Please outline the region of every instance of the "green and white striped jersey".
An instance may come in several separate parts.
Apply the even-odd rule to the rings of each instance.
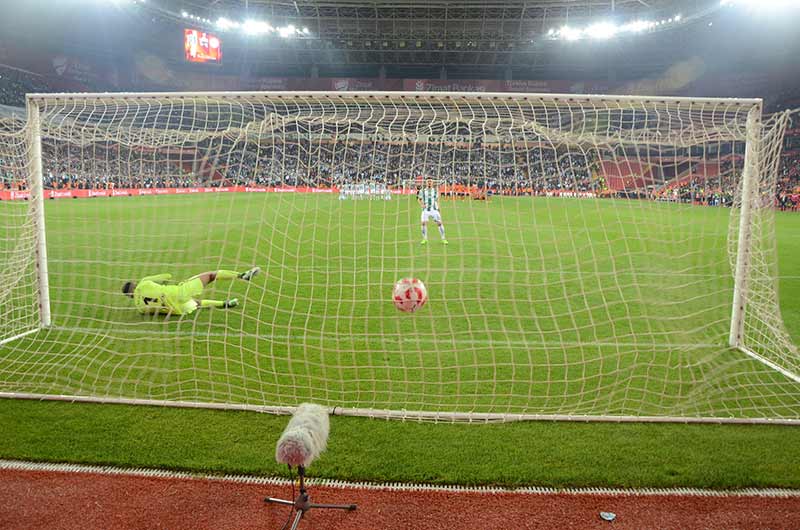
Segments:
[[[426,187],[421,189],[418,193],[418,197],[421,202],[422,200],[422,206],[424,211],[439,211],[438,200],[439,194],[437,188],[428,188]]]

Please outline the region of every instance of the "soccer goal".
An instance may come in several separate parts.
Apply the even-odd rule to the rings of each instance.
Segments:
[[[502,421],[536,418],[627,421],[800,422],[800,364],[797,322],[785,327],[779,307],[774,205],[777,170],[787,115],[763,116],[761,100],[516,94],[404,93],[147,93],[29,95],[25,121],[7,120],[0,128],[0,386],[1,396],[283,411],[309,400],[344,414],[433,420]],[[250,282],[213,282],[201,296],[238,302],[237,307],[201,309],[186,315],[141,315],[121,290],[124,283],[168,272],[176,282],[206,271],[246,270],[255,265],[263,271]],[[440,209],[442,232],[431,222],[424,246],[416,185],[423,177],[457,190],[478,190],[493,200],[440,201],[426,194],[426,207]],[[398,312],[392,302],[392,285],[401,278],[419,278],[427,287],[429,302],[414,315]],[[372,192],[392,200],[339,200]]]

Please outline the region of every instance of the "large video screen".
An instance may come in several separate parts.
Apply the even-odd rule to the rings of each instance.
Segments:
[[[222,57],[221,41],[215,35],[194,29],[184,29],[184,43],[185,57],[187,61],[199,63],[221,63]]]

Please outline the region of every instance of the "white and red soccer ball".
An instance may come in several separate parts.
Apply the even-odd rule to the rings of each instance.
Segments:
[[[397,282],[394,286],[392,295],[394,304],[400,311],[407,312],[414,312],[424,306],[428,298],[427,290],[424,284],[421,280],[414,278],[403,278]]]

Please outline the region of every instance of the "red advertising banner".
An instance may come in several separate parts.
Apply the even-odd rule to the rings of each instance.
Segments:
[[[45,190],[45,198],[50,199],[75,198],[150,196],[163,195],[181,195],[207,193],[323,193],[331,194],[339,192],[338,188],[326,188],[277,186],[228,186],[226,187],[198,187],[176,188],[140,188],[128,189],[124,188],[110,189],[83,189],[61,190]],[[30,198],[30,192],[26,190],[0,190],[0,200],[26,200]],[[414,190],[408,189],[406,190],[392,190],[392,194],[414,194]]]
[[[210,62],[217,63],[221,63],[222,58],[221,41],[215,35],[194,29],[184,29],[184,43],[185,59],[190,62],[203,63]]]

